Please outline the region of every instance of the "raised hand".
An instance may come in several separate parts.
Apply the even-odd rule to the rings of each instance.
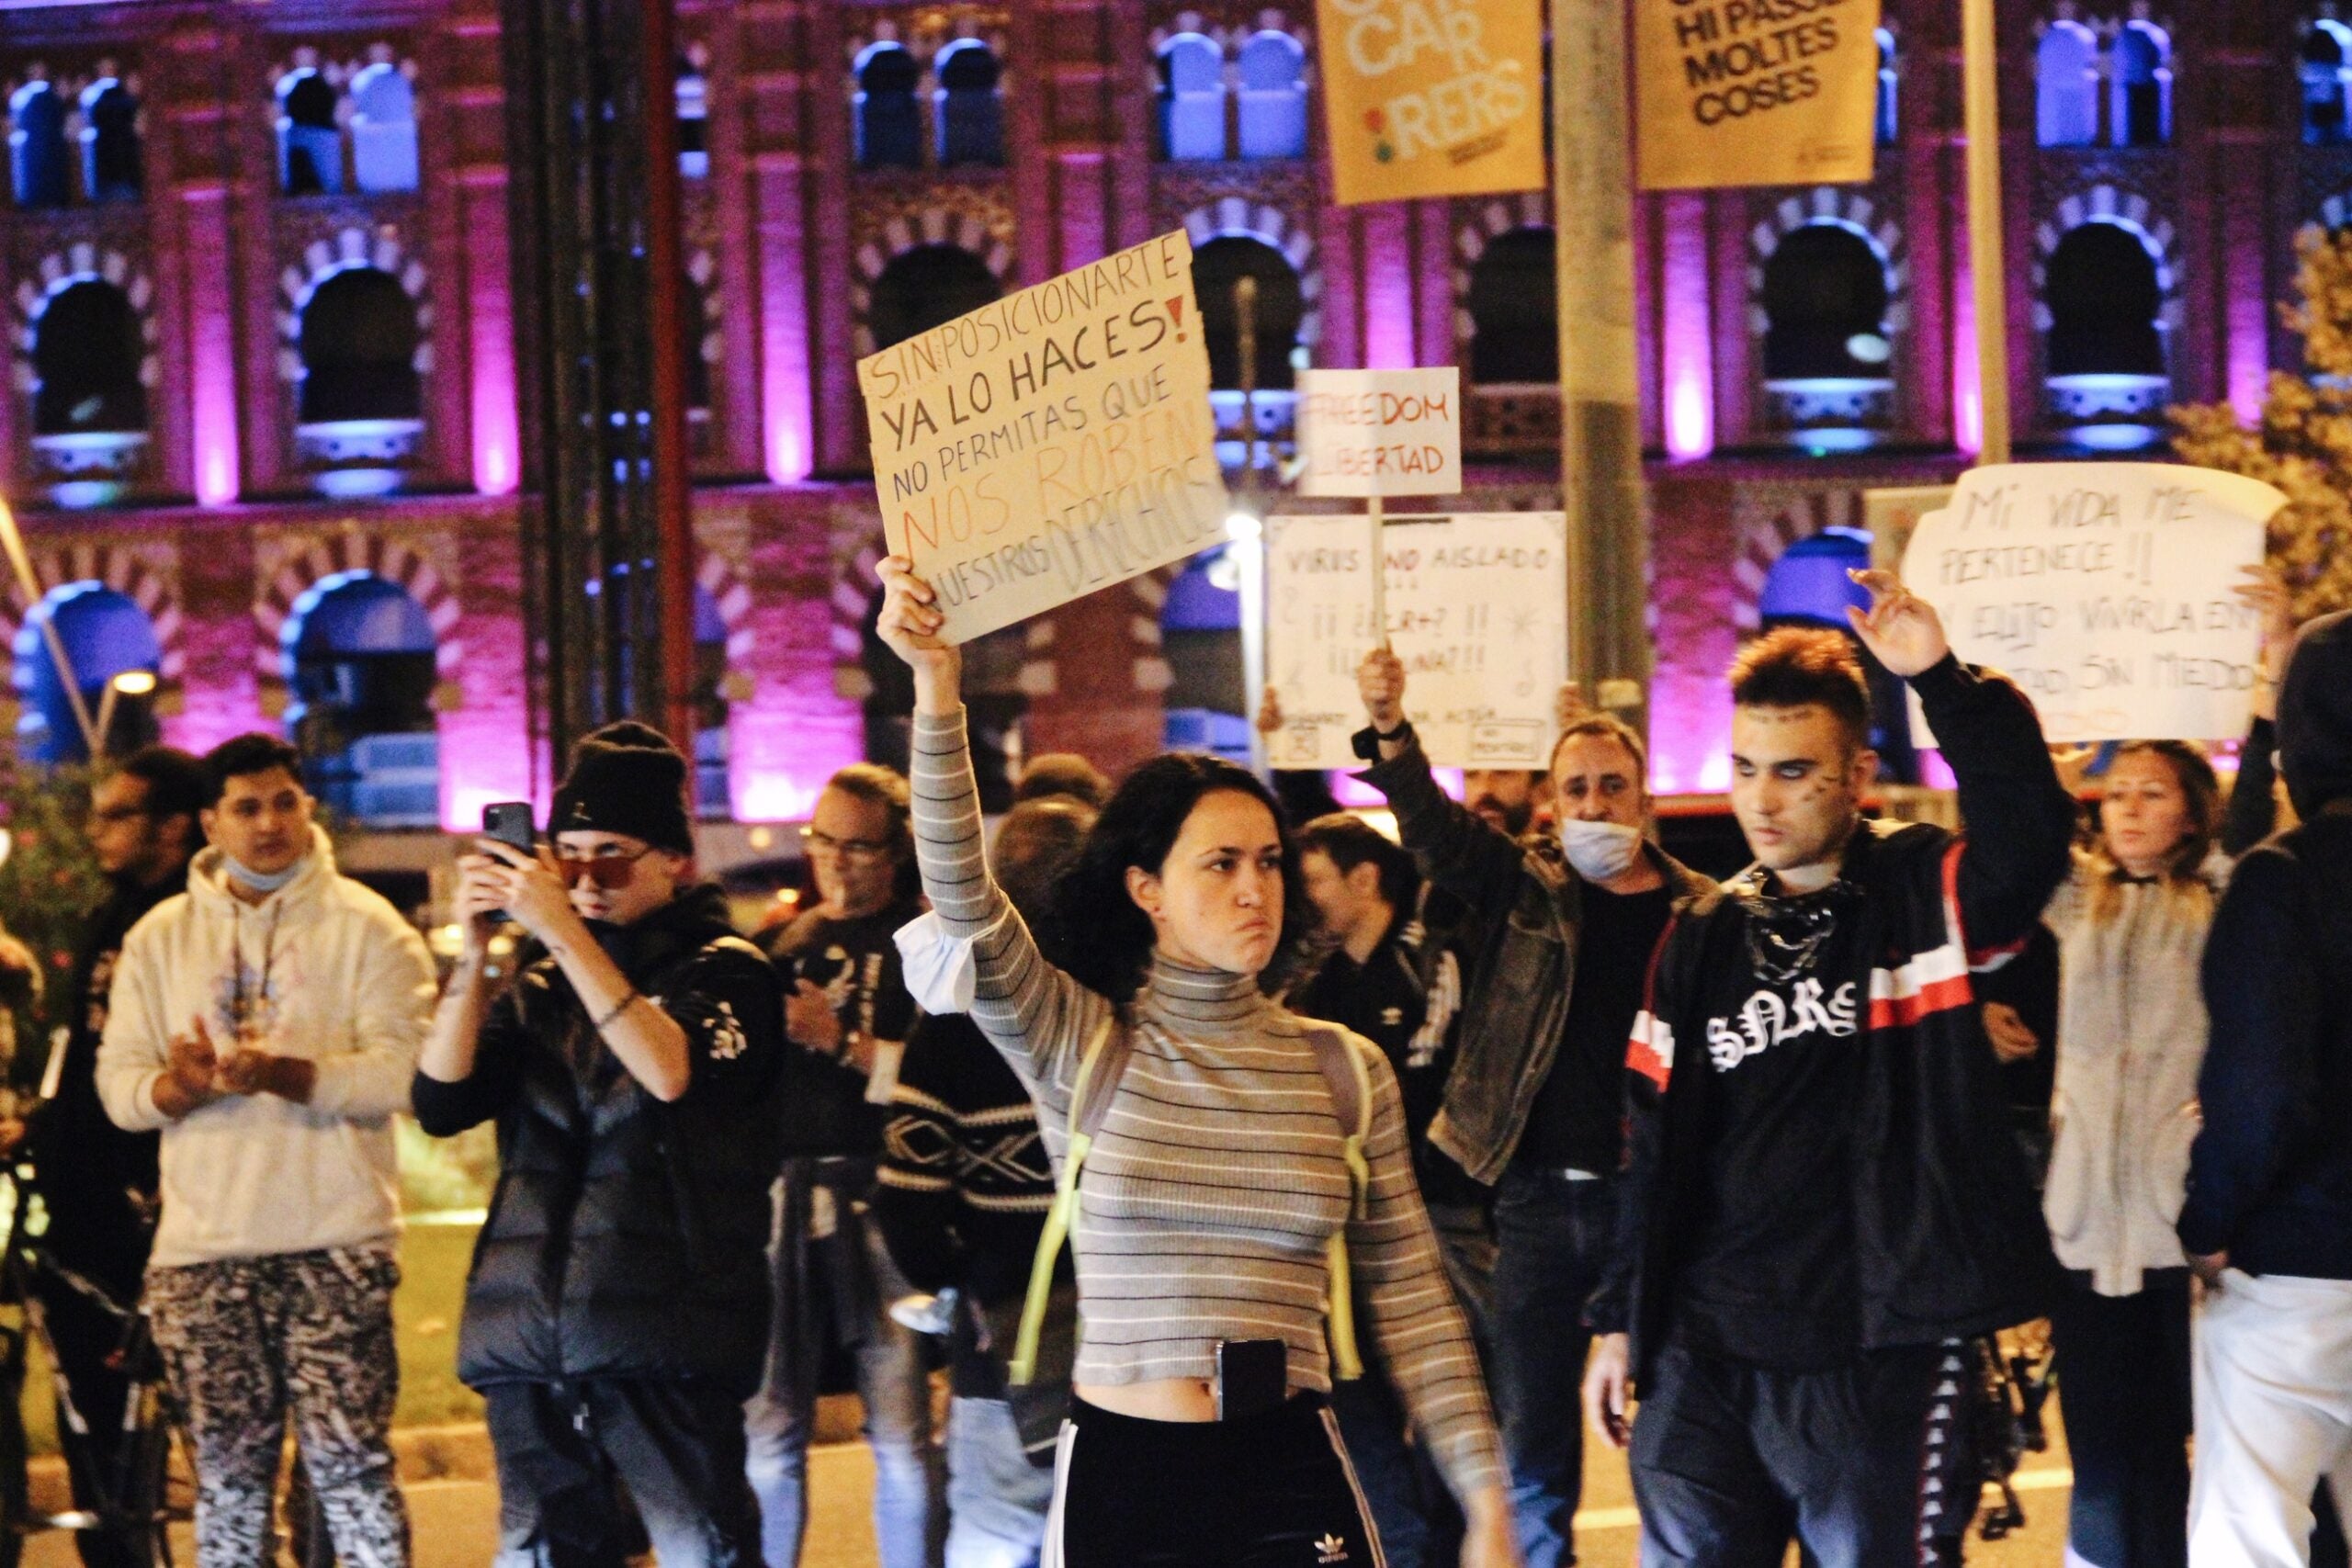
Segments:
[[[1374,728],[1384,733],[1395,730],[1405,722],[1403,705],[1407,676],[1401,660],[1385,642],[1367,653],[1358,669],[1359,692]]]
[[[2253,706],[2255,717],[2275,720],[2278,685],[2282,682],[2298,629],[2289,587],[2278,569],[2267,563],[2244,569],[2243,579],[2233,589],[2240,601],[2259,613],[2261,619],[2261,653],[2263,682],[2255,691]]]
[[[1909,592],[1894,572],[1871,570],[1849,572],[1852,580],[1872,593],[1872,604],[1867,611],[1849,606],[1847,613],[1858,637],[1883,666],[1899,678],[1909,679],[1933,667],[1951,651],[1945,631],[1933,607]]]
[[[2085,745],[2052,746],[2049,752],[2062,785],[2070,795],[2080,795],[2086,787],[2089,767],[2098,755],[2098,748]]]
[[[1270,685],[1264,689],[1259,710],[1255,719],[1255,728],[1261,736],[1272,737],[1283,728],[1283,721],[1280,701],[1276,689]]]
[[[500,908],[540,942],[553,947],[556,935],[572,933],[581,923],[571,905],[563,881],[544,855],[528,855],[499,841],[484,839],[477,841],[482,853],[472,874],[480,883],[475,897],[493,899],[489,908]]]
[[[929,584],[916,574],[910,560],[893,555],[879,561],[876,571],[885,592],[876,624],[877,636],[916,673],[919,699],[926,683],[951,695],[960,684],[961,651],[938,638],[945,617],[937,608],[935,595]]]
[[[1563,683],[1555,694],[1555,730],[1565,732],[1573,725],[1589,716],[1595,711],[1587,700],[1579,682],[1569,681]]]

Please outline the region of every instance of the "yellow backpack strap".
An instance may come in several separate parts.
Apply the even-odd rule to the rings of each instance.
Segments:
[[[1012,1353],[1008,1363],[1008,1382],[1019,1387],[1031,1383],[1057,1260],[1076,1217],[1080,1177],[1087,1154],[1106,1116],[1129,1049],[1129,1039],[1113,1013],[1105,1016],[1083,1051],[1069,1100],[1067,1149],[1052,1201],[1037,1245]]]
[[[1364,1147],[1370,1132],[1372,1091],[1370,1074],[1363,1057],[1340,1031],[1316,1027],[1307,1032],[1342,1132],[1342,1156],[1350,1180],[1350,1222],[1365,1217],[1371,1175]],[[1351,1267],[1346,1242],[1345,1224],[1327,1239],[1327,1325],[1335,1378],[1351,1382],[1363,1376],[1363,1366],[1355,1332]]]

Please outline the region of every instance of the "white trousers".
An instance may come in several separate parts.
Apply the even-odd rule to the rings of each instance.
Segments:
[[[2312,1500],[2321,1479],[2329,1480],[2341,1515],[2352,1505],[2352,1281],[2276,1276],[2256,1278],[2231,1269],[2220,1292],[2208,1293],[2194,1326],[2195,1455],[2189,1516],[2190,1568],[2308,1568],[2312,1521]]]

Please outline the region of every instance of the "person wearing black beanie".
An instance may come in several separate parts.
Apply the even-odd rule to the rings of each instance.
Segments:
[[[463,949],[420,1060],[413,1094],[419,1124],[435,1137],[495,1122],[502,1174],[469,1280],[458,1348],[458,1375],[483,1394],[500,1479],[505,1546],[536,1561],[619,1568],[629,1548],[607,1476],[626,1484],[661,1561],[703,1568],[758,1568],[758,1508],[746,1478],[741,1403],[758,1383],[766,1345],[768,1186],[777,1161],[769,1105],[784,1047],[781,996],[765,957],[733,931],[719,888],[693,880],[687,760],[656,729],[625,722],[582,739],[556,798],[544,859],[485,839],[458,862]],[[497,910],[522,926],[544,952],[501,988],[488,961]]]
[[[2239,860],[2212,925],[2201,971],[2211,1031],[2198,1088],[2204,1122],[2194,1142],[2177,1235],[2207,1289],[2193,1347],[2195,1456],[2188,1516],[2191,1562],[2308,1562],[2315,1484],[2331,1483],[2340,1515],[2352,1501],[2352,1465],[2342,1435],[2352,1424],[2352,613],[2314,620],[2300,633],[2279,693],[2279,765],[2301,823]]]

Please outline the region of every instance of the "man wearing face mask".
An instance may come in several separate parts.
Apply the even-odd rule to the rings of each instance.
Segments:
[[[1453,1070],[1429,1134],[1431,1144],[1478,1181],[1494,1185],[1498,1250],[1490,1291],[1491,1379],[1510,1470],[1518,1537],[1529,1568],[1556,1568],[1576,1562],[1571,1527],[1581,1492],[1582,1437],[1576,1402],[1590,1337],[1582,1317],[1615,1239],[1626,1038],[1639,1006],[1641,979],[1672,910],[1713,886],[1645,839],[1649,807],[1644,747],[1636,732],[1609,715],[1576,714],[1556,743],[1548,777],[1560,826],[1556,838],[1515,840],[1500,825],[1442,795],[1403,711],[1403,665],[1385,648],[1367,656],[1358,677],[1372,727],[1356,737],[1357,752],[1375,764],[1361,776],[1388,795],[1404,842],[1428,878],[1470,908],[1464,949],[1474,953]]]

